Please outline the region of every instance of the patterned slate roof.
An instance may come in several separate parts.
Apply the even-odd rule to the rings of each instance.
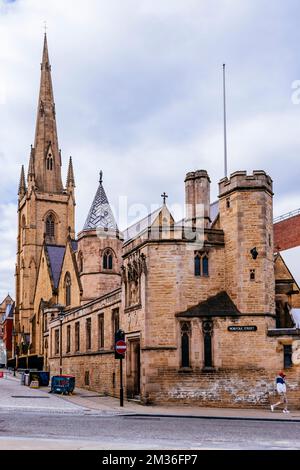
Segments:
[[[99,186],[95,196],[87,218],[83,229],[84,231],[96,229],[102,229],[109,230],[118,231],[118,227],[108,201],[102,182],[102,173],[101,171],[100,176]]]
[[[55,289],[56,288],[58,287],[63,261],[65,251],[66,247],[62,246],[48,245],[46,245],[46,248],[48,255],[50,265],[51,273]]]

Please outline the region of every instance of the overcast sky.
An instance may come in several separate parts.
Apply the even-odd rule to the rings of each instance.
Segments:
[[[68,158],[72,154],[76,181],[77,231],[82,228],[98,184],[98,172],[103,169],[105,188],[112,206],[117,207],[119,195],[127,195],[129,203],[160,204],[162,191],[168,192],[170,205],[183,202],[185,172],[205,168],[212,178],[212,200],[217,198],[217,182],[223,175],[222,64],[227,63],[228,145],[229,171],[263,169],[270,174],[274,182],[274,216],[300,207],[299,165],[300,141],[300,105],[295,98],[294,82],[300,79],[300,5],[298,0],[265,1],[261,0],[104,0],[0,0],[0,151],[1,173],[0,198],[0,300],[8,291],[14,294],[14,271],[16,246],[17,192],[21,163],[27,169],[30,147],[33,142],[40,75],[44,20],[48,26],[48,41],[56,105],[59,140],[63,158],[63,177],[65,181]],[[300,282],[300,257],[295,269]]]

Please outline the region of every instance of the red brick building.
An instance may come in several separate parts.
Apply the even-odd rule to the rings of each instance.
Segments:
[[[13,316],[15,304],[9,295],[8,295],[1,304],[0,309],[1,313],[0,322],[0,339],[2,339],[6,349],[8,359],[12,357],[12,351],[13,347],[12,343],[13,323]]]
[[[289,213],[275,219],[274,222],[274,247],[276,251],[281,251],[300,246],[300,209]]]

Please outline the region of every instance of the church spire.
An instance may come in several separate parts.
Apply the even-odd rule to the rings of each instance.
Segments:
[[[100,174],[99,183],[98,189],[95,196],[87,218],[83,229],[84,231],[93,230],[98,230],[111,231],[116,234],[120,233],[119,232],[115,219],[113,214],[107,197],[103,185],[103,173],[101,170]]]
[[[66,184],[67,188],[74,187],[75,187],[75,181],[73,167],[72,161],[72,157],[70,155],[68,171],[67,180]]]
[[[34,181],[35,174],[34,165],[34,150],[32,146],[31,147],[30,158],[29,163],[27,179],[29,185],[32,181]]]
[[[26,192],[25,173],[24,170],[24,165],[22,165],[20,178],[18,194],[21,199],[25,194]]]
[[[35,142],[30,164],[34,163],[34,171],[30,170],[35,176],[35,181],[38,191],[43,192],[59,193],[63,191],[61,176],[61,164],[60,153],[58,143],[56,120],[55,105],[52,86],[51,69],[48,50],[47,37],[45,32],[41,69],[41,76],[35,136]]]

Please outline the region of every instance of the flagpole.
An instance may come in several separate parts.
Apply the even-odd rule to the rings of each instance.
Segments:
[[[225,64],[223,64],[223,95],[224,123],[224,171],[225,175],[223,176],[227,177],[227,142],[226,123],[226,96],[225,77]]]

